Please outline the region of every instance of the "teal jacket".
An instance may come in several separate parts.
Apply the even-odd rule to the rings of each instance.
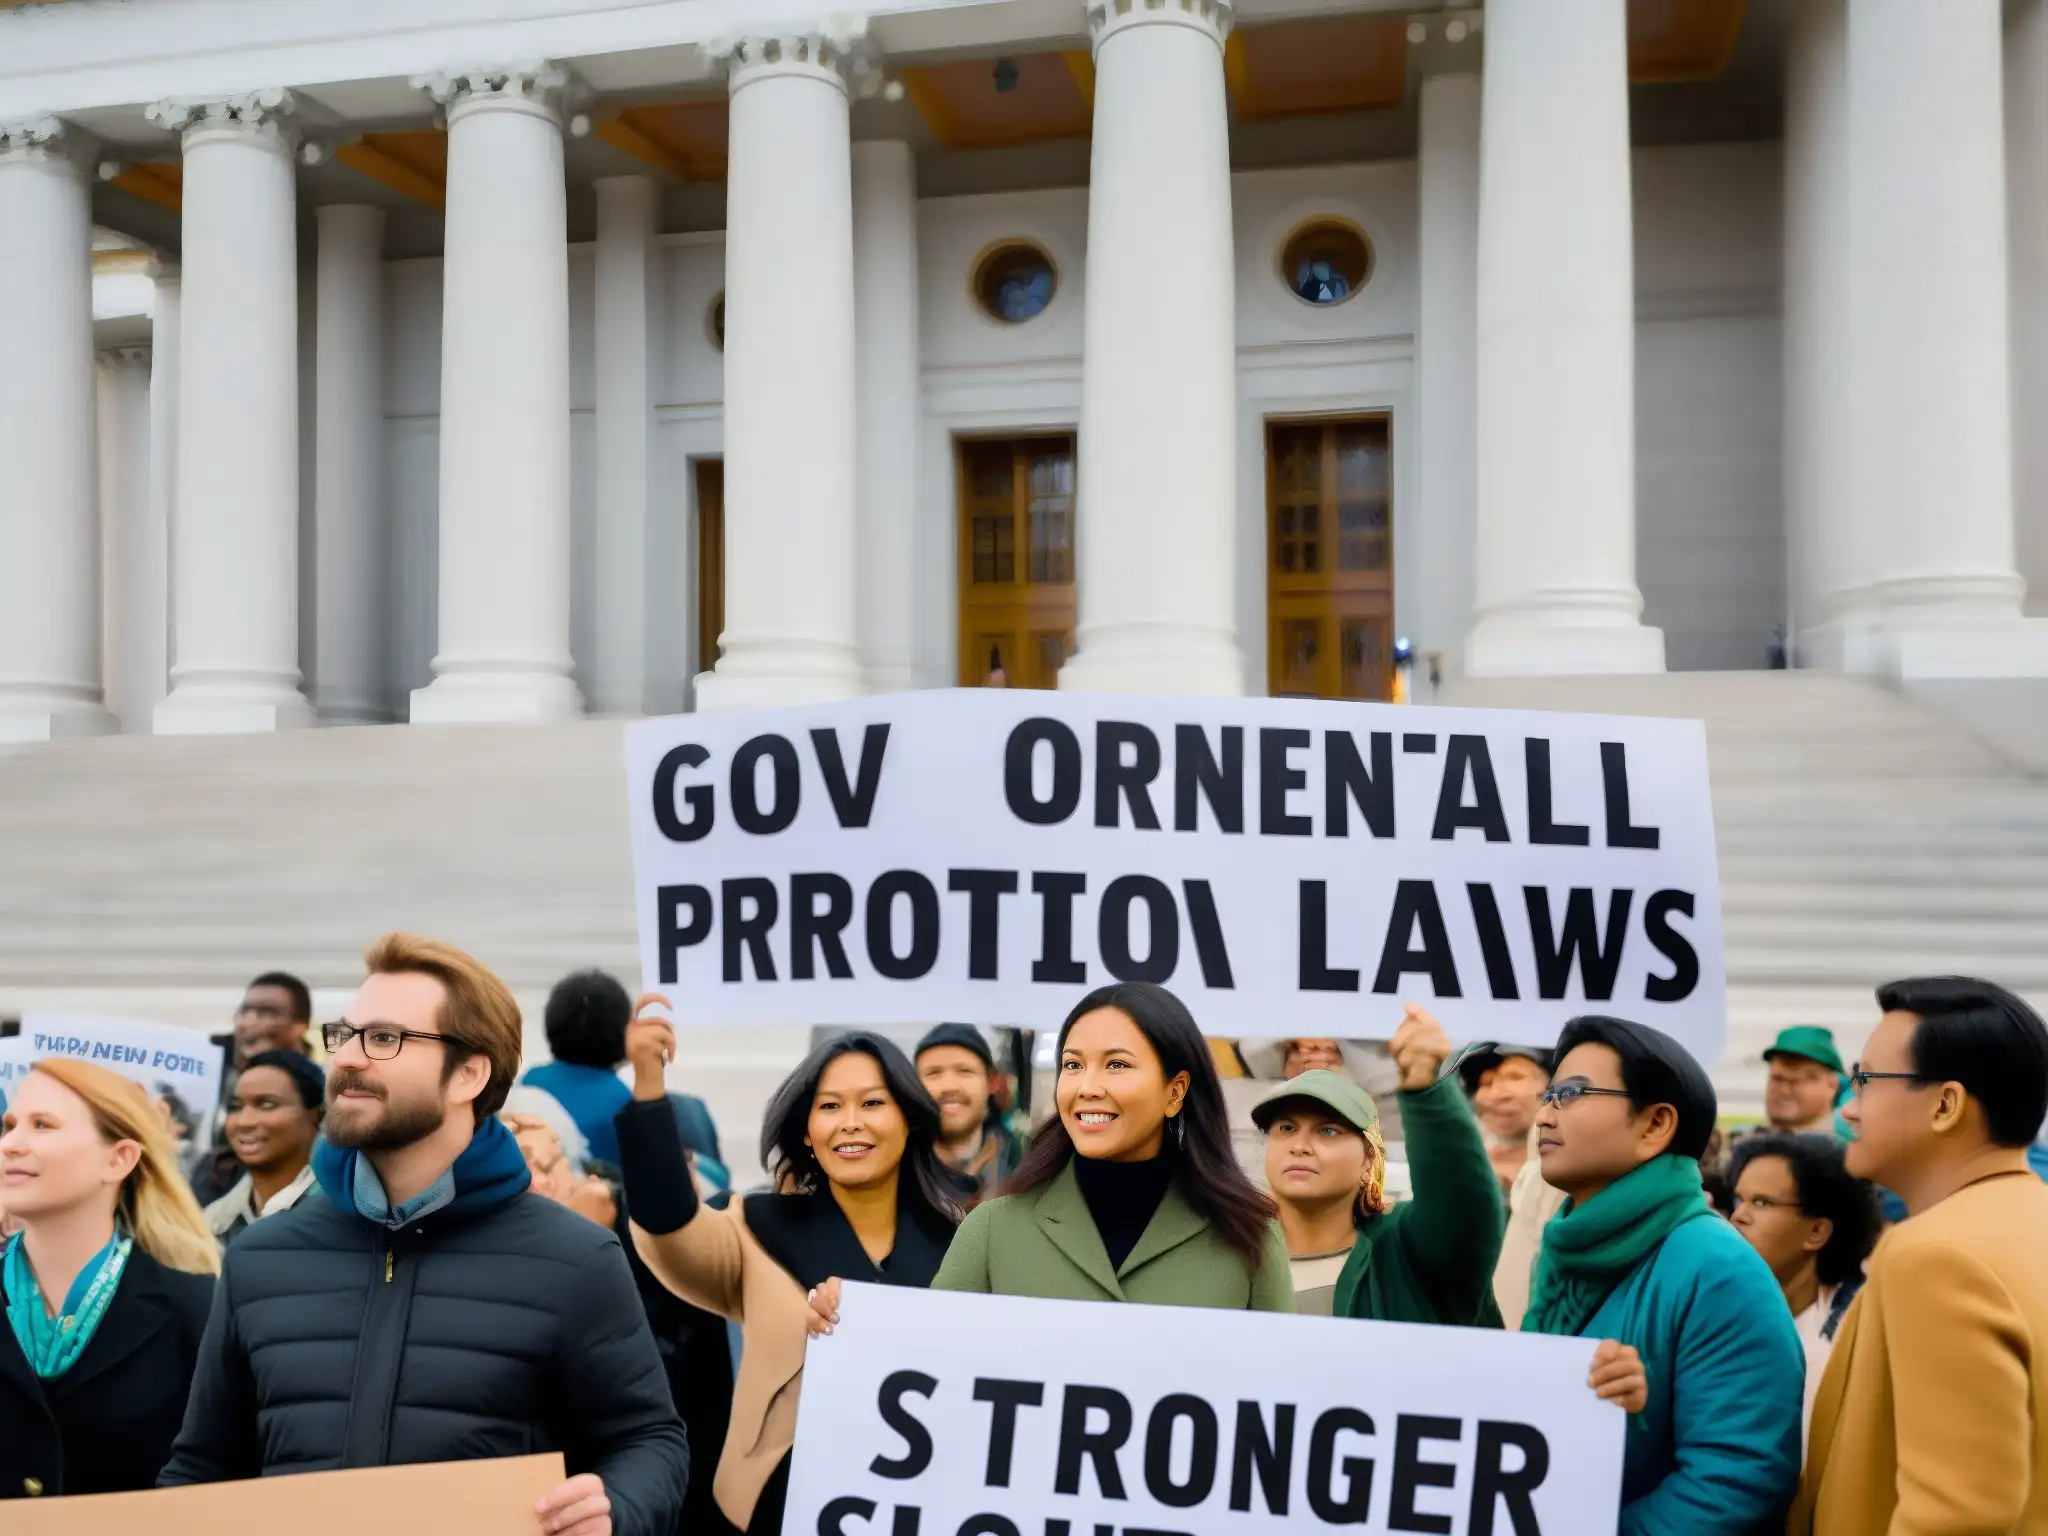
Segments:
[[[1779,1531],[1800,1477],[1805,1356],[1781,1290],[1766,1264],[1730,1225],[1706,1209],[1679,1227],[1612,1292],[1582,1332],[1584,1337],[1619,1340],[1635,1347],[1645,1363],[1649,1395],[1645,1410],[1627,1420],[1620,1536],[1736,1536]]]
[[[1399,1097],[1413,1198],[1365,1221],[1340,1275],[1332,1308],[1336,1316],[1388,1321],[1501,1327],[1501,1318],[1491,1291],[1502,1240],[1505,1220],[1499,1182],[1455,1070],[1431,1086]]]
[[[1122,1267],[1113,1269],[1070,1162],[1050,1183],[1030,1193],[995,1198],[971,1211],[956,1232],[931,1289],[1084,1300],[1104,1300],[1288,1312],[1295,1310],[1289,1257],[1277,1223],[1269,1223],[1265,1250],[1256,1270],[1248,1267],[1174,1181]]]

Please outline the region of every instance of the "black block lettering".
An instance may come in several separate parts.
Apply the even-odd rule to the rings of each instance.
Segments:
[[[1005,797],[1011,813],[1025,823],[1038,826],[1055,825],[1071,817],[1078,806],[1082,785],[1081,749],[1073,731],[1061,721],[1036,716],[1019,723],[1010,734],[1005,747]],[[1036,749],[1042,742],[1051,750],[1053,771],[1049,797],[1042,802],[1034,798],[1032,767]]]
[[[858,1518],[864,1523],[872,1518],[877,1508],[876,1501],[856,1496],[843,1496],[829,1501],[818,1514],[818,1536],[853,1536],[846,1528],[845,1521],[849,1518]]]
[[[1298,986],[1303,991],[1358,991],[1361,973],[1356,969],[1330,967],[1328,963],[1328,912],[1327,881],[1302,879],[1299,883]]]
[[[1190,927],[1204,984],[1211,989],[1234,989],[1234,977],[1210,881],[1189,879],[1183,882]]]
[[[751,958],[756,979],[763,981],[777,980],[769,945],[769,935],[777,919],[779,903],[775,884],[766,878],[746,877],[723,881],[721,893],[723,952],[723,978],[727,983],[745,980],[741,952]],[[751,901],[752,912],[745,910]]]
[[[1336,1439],[1344,1431],[1370,1437],[1376,1432],[1370,1416],[1352,1407],[1335,1407],[1319,1416],[1312,1430],[1305,1488],[1310,1507],[1318,1518],[1330,1524],[1365,1523],[1370,1519],[1373,1465],[1369,1457],[1346,1457],[1342,1464],[1343,1488],[1340,1493],[1337,1483]]]
[[[1032,965],[1032,981],[1062,984],[1081,984],[1087,980],[1087,965],[1073,954],[1073,907],[1075,898],[1086,891],[1086,874],[1062,872],[1035,872],[1032,877],[1032,891],[1041,897],[1041,938],[1040,957]]]
[[[914,870],[891,870],[877,877],[868,891],[866,910],[866,937],[870,964],[879,975],[892,980],[915,980],[929,973],[938,958],[940,934],[939,898],[929,878]],[[912,921],[910,947],[900,956],[893,949],[892,917],[894,902],[899,895],[909,898]]]
[[[899,1370],[886,1377],[879,1387],[877,1405],[882,1420],[906,1442],[904,1452],[896,1458],[878,1456],[871,1461],[870,1471],[878,1476],[906,1480],[919,1476],[930,1466],[934,1452],[934,1442],[929,1431],[904,1402],[905,1396],[914,1395],[929,1399],[939,1384],[935,1377],[913,1370]]]
[[[1126,875],[1113,880],[1103,893],[1098,906],[1098,950],[1104,966],[1117,981],[1143,981],[1164,983],[1170,980],[1178,964],[1179,934],[1178,910],[1171,889],[1158,879],[1143,875]],[[1131,946],[1132,906],[1141,901],[1148,909],[1149,947],[1144,961],[1134,959]]]
[[[1291,1463],[1296,1413],[1295,1404],[1275,1404],[1270,1435],[1258,1402],[1239,1401],[1233,1443],[1233,1464],[1229,1508],[1248,1514],[1252,1506],[1252,1483],[1255,1475],[1268,1513],[1284,1516],[1288,1513]]]
[[[1128,804],[1133,827],[1146,830],[1160,830],[1160,823],[1148,787],[1159,774],[1162,759],[1158,741],[1150,729],[1138,723],[1106,720],[1097,722],[1094,812],[1097,827],[1119,826],[1119,796]]]
[[[1397,886],[1373,989],[1376,994],[1391,995],[1402,990],[1401,977],[1408,973],[1427,972],[1436,998],[1456,998],[1462,995],[1453,952],[1433,882],[1425,880],[1401,880]],[[1419,927],[1419,946],[1410,941]]]
[[[1291,766],[1290,753],[1307,750],[1311,739],[1309,731],[1303,729],[1261,728],[1259,732],[1260,774],[1260,831],[1262,835],[1309,836],[1312,831],[1312,819],[1307,816],[1290,814],[1287,809],[1288,794],[1306,785],[1306,771]]]
[[[969,1517],[959,1528],[957,1536],[1020,1536],[1020,1532],[1015,1523],[1000,1514],[985,1513]]]
[[[1347,732],[1331,730],[1325,735],[1325,770],[1326,834],[1333,837],[1349,836],[1349,806],[1355,802],[1373,838],[1389,838],[1395,836],[1395,809],[1391,732],[1372,732],[1370,739],[1371,768],[1361,760],[1355,739]]]
[[[709,933],[712,920],[712,901],[708,889],[699,885],[660,886],[656,893],[657,919],[657,946],[661,982],[665,985],[675,985],[679,975],[679,949],[704,941]],[[691,915],[687,923],[678,922],[679,913],[686,908]]]
[[[714,793],[710,785],[696,784],[686,790],[683,797],[691,812],[687,820],[678,816],[676,808],[675,781],[681,767],[700,767],[709,757],[708,750],[696,743],[685,743],[670,749],[658,763],[652,785],[652,807],[658,828],[670,841],[685,842],[699,840],[711,832],[715,817]]]
[[[790,878],[790,974],[793,980],[815,979],[815,951],[822,947],[828,975],[837,980],[850,979],[853,974],[841,936],[853,914],[854,896],[851,884],[837,873],[794,873]],[[824,910],[818,910],[818,898],[824,898]]]
[[[1044,1390],[1042,1382],[977,1377],[973,1390],[973,1400],[992,1404],[985,1484],[990,1487],[1009,1487],[1018,1409],[1024,1406],[1042,1406]]]
[[[1531,844],[1547,845],[1586,846],[1590,840],[1590,829],[1587,825],[1557,823],[1554,819],[1553,783],[1549,740],[1541,738],[1530,738],[1525,741],[1525,758]]]
[[[847,829],[868,827],[873,811],[890,731],[889,723],[871,723],[865,728],[857,777],[849,783],[836,729],[817,728],[810,733],[827,790],[840,826]]]
[[[1122,1394],[1111,1388],[1085,1385],[1068,1385],[1065,1390],[1056,1463],[1055,1492],[1072,1495],[1080,1493],[1082,1459],[1092,1462],[1096,1482],[1103,1498],[1123,1500],[1127,1497],[1115,1454],[1129,1439],[1133,1421],[1130,1403]],[[1104,1422],[1100,1429],[1088,1428],[1088,1415],[1096,1410],[1102,1414]]]
[[[1518,984],[1498,902],[1490,885],[1482,882],[1469,883],[1467,889],[1487,975],[1490,995],[1497,1001],[1518,1000]]]
[[[1468,1536],[1493,1536],[1497,1505],[1504,1500],[1513,1536],[1542,1536],[1531,1495],[1546,1479],[1550,1457],[1546,1438],[1534,1427],[1521,1423],[1481,1420],[1478,1429]],[[1511,1446],[1520,1452],[1521,1466],[1511,1471],[1503,1466],[1503,1452]]]
[[[1148,1419],[1144,1459],[1145,1486],[1157,1502],[1171,1508],[1191,1508],[1203,1502],[1213,1488],[1216,1476],[1219,1427],[1215,1412],[1203,1398],[1175,1392],[1159,1399]],[[1186,1481],[1174,1482],[1172,1471],[1175,1424],[1184,1418],[1191,1426],[1191,1453]]]
[[[1509,834],[1496,778],[1484,736],[1454,733],[1449,738],[1437,809],[1431,835],[1433,840],[1452,840],[1461,828],[1479,828],[1488,842],[1507,842]],[[1473,805],[1465,805],[1465,787],[1469,778],[1473,790]]]
[[[1567,995],[1575,962],[1581,972],[1584,998],[1588,1001],[1611,1000],[1623,952],[1633,891],[1623,888],[1610,893],[1607,934],[1600,934],[1592,888],[1570,888],[1561,935],[1553,926],[1548,890],[1532,885],[1524,891],[1534,950],[1540,998],[1557,1001]]]
[[[955,893],[966,892],[969,896],[969,978],[976,980],[998,980],[999,950],[1000,896],[1018,892],[1019,880],[1018,872],[1007,870],[955,869],[949,872],[948,890]]]
[[[800,808],[801,778],[797,755],[792,742],[772,732],[749,740],[733,755],[730,788],[735,824],[750,834],[773,835],[791,826]],[[757,766],[764,757],[770,763],[774,802],[765,812],[758,804]]]
[[[1620,848],[1657,849],[1660,843],[1660,833],[1656,827],[1640,827],[1632,824],[1625,743],[1607,742],[1601,745],[1607,846]]]
[[[1211,754],[1206,734],[1200,725],[1180,724],[1175,726],[1175,831],[1188,832],[1199,830],[1197,793],[1205,799],[1220,832],[1240,835],[1244,829],[1244,756],[1243,727],[1233,725],[1219,728],[1221,759]]]
[[[1672,964],[1673,970],[1669,977],[1648,976],[1645,988],[1646,1000],[1663,1003],[1678,1002],[1690,996],[1701,978],[1699,957],[1691,941],[1671,925],[1674,912],[1692,918],[1695,908],[1694,896],[1688,892],[1668,889],[1655,892],[1644,907],[1645,931],[1650,943]]]
[[[1443,1534],[1453,1531],[1453,1517],[1416,1511],[1415,1495],[1420,1488],[1447,1488],[1455,1486],[1457,1470],[1455,1464],[1421,1461],[1421,1447],[1423,1440],[1459,1441],[1463,1424],[1456,1418],[1401,1415],[1397,1421],[1395,1454],[1388,1524],[1389,1531]]]

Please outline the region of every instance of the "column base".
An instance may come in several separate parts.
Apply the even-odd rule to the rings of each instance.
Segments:
[[[1472,677],[1516,677],[1652,674],[1666,671],[1663,631],[1628,619],[1581,621],[1575,617],[1514,611],[1483,616],[1466,637],[1463,674]]]
[[[1062,667],[1057,684],[1061,690],[1194,696],[1242,696],[1245,691],[1245,664],[1233,633],[1187,625],[1150,623],[1109,623],[1081,628],[1077,653]]]
[[[0,745],[19,745],[117,733],[121,727],[115,716],[95,701],[38,693],[10,698],[0,692]]]
[[[747,640],[727,634],[722,655],[715,669],[698,674],[695,680],[696,709],[701,712],[780,707],[848,700],[865,696],[868,691],[854,648],[830,643]]]
[[[439,676],[431,685],[411,692],[410,719],[414,725],[508,724],[515,725],[559,723],[584,718],[583,698],[573,680],[566,675],[526,671],[501,673],[463,671]]]
[[[236,685],[176,685],[171,693],[154,707],[151,729],[158,735],[217,735],[269,733],[312,726],[316,720],[311,706],[297,691]]]

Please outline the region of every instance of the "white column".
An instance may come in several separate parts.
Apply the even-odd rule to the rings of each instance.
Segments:
[[[102,704],[99,537],[96,501],[90,204],[86,177],[94,146],[66,124],[47,117],[0,123],[0,744],[110,731],[115,723]]]
[[[1478,601],[1465,664],[1473,675],[1528,675],[1662,671],[1662,631],[1641,625],[1634,550],[1634,296],[1625,0],[1493,0],[1486,14],[1477,300]]]
[[[322,721],[337,723],[379,722],[391,718],[383,693],[389,621],[384,481],[383,210],[372,205],[329,205],[316,210],[318,237],[315,304],[315,697]]]
[[[1836,248],[1844,264],[1828,275],[1846,292],[1847,482],[1854,554],[1829,592],[1817,658],[1826,664],[1914,681],[2048,675],[2048,624],[2022,625],[2014,536],[2001,13],[2000,0],[1954,0],[1939,6],[1850,0],[1846,41],[1847,240]]]
[[[159,640],[159,662],[154,671],[152,714],[130,728],[139,731],[153,730],[154,703],[161,703],[169,688],[169,670],[175,659],[175,589],[173,557],[177,536],[175,519],[179,364],[181,349],[182,283],[178,268],[158,270],[153,297],[149,413],[149,525],[161,545],[156,554],[159,569],[151,584],[159,605],[149,621]]]
[[[591,705],[595,711],[638,715],[654,707],[647,693],[649,602],[674,603],[685,599],[672,583],[655,584],[649,565],[651,500],[657,476],[654,461],[655,378],[661,334],[656,236],[659,223],[659,188],[651,176],[604,177],[594,182],[597,200],[595,357],[596,499],[595,554],[597,598]]]
[[[843,61],[849,38],[812,34],[745,39],[730,50],[726,257],[726,343],[724,357],[725,629],[716,668],[697,679],[697,706],[704,710],[846,699],[862,692],[855,619],[854,264],[849,112]]]
[[[1207,0],[1136,7],[1093,0],[1087,11],[1096,71],[1086,275],[1082,407],[1079,437],[1077,653],[1060,674],[1062,688],[1234,695],[1245,687],[1234,609],[1236,458],[1235,257],[1222,46],[1232,7]]]
[[[294,138],[283,122],[294,106],[288,91],[272,90],[227,100],[161,103],[149,109],[152,120],[183,135],[182,308],[174,576],[175,634],[171,692],[155,711],[155,729],[164,735],[267,731],[309,724],[313,714],[299,688],[299,390]]]
[[[569,79],[559,67],[545,64],[428,77],[419,81],[447,110],[449,138],[444,264],[439,497],[439,632],[434,683],[412,695],[412,720],[432,723],[537,722],[573,718],[583,710],[570,657],[570,424],[565,173],[559,107]]]
[[[1481,85],[1476,73],[1433,75],[1422,81],[1419,105],[1419,334],[1417,340],[1417,394],[1420,508],[1410,525],[1419,550],[1420,596],[1406,625],[1419,654],[1440,653],[1445,677],[1461,673],[1465,632],[1472,621],[1476,587],[1477,270],[1480,151]],[[1418,667],[1418,687],[1428,676],[1427,664]]]
[[[168,550],[163,528],[153,521],[150,386],[152,361],[149,347],[123,347],[99,353],[97,416],[100,537],[103,556],[103,666],[106,702],[125,732],[148,733],[155,706],[164,697],[167,675],[166,591]]]
[[[920,406],[919,280],[915,173],[911,147],[900,140],[874,140],[855,144],[852,149],[858,484],[856,558],[859,653],[868,688],[879,693],[917,688],[914,576],[916,564],[917,464]]]
[[[2027,584],[2029,611],[2048,617],[2048,301],[2048,2],[2032,0],[2015,11],[2006,39],[2006,130],[2009,233],[2015,463],[2015,539],[2019,570]]]

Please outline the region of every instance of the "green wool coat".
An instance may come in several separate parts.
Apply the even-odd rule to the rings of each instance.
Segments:
[[[1504,1211],[1499,1185],[1478,1125],[1454,1069],[1430,1087],[1400,1095],[1401,1113],[1413,1198],[1365,1222],[1339,1278],[1332,1309],[1336,1316],[1403,1322],[1499,1327],[1503,1324],[1492,1291],[1492,1277],[1503,1239]]]
[[[994,1198],[973,1210],[958,1229],[931,1288],[935,1289],[1063,1299],[1118,1301],[1287,1312],[1294,1311],[1289,1257],[1277,1223],[1270,1224],[1263,1255],[1255,1272],[1195,1208],[1176,1179],[1120,1269],[1113,1269],[1070,1162],[1049,1184],[1031,1193]]]

